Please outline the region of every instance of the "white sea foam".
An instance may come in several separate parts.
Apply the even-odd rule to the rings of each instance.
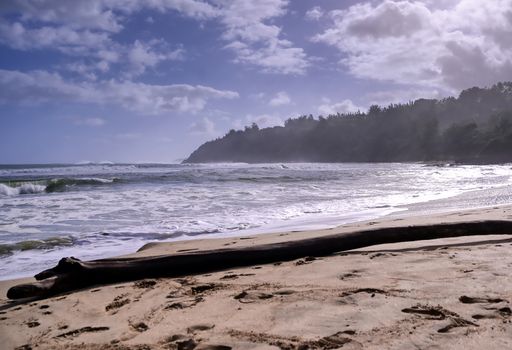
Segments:
[[[46,186],[37,184],[27,183],[21,184],[23,185],[12,187],[4,184],[0,184],[0,195],[9,196],[15,196],[21,194],[31,194],[44,192],[46,188]]]

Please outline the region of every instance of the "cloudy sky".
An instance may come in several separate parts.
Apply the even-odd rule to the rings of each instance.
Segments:
[[[185,157],[203,142],[254,122],[262,127],[282,124],[287,118],[310,113],[314,115],[365,110],[373,103],[385,104],[423,97],[445,97],[472,86],[487,86],[499,81],[512,80],[512,0],[382,0],[366,1],[344,0],[72,0],[1,0],[0,5],[0,163],[105,161],[124,162],[174,162]]]

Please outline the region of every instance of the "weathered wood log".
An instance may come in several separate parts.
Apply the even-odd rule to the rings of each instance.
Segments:
[[[512,221],[490,221],[486,221],[399,227],[378,228],[285,242],[238,248],[221,249],[152,257],[103,259],[90,261],[81,261],[73,257],[61,259],[56,267],[44,271],[34,276],[39,282],[14,286],[7,293],[7,298],[16,299],[30,297],[38,297],[42,298],[94,285],[121,282],[146,278],[165,277],[176,277],[222,270],[231,268],[293,260],[307,256],[325,256],[338,252],[381,244],[476,235],[493,235],[512,234]]]

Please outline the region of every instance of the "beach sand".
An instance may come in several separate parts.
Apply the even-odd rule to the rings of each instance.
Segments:
[[[0,349],[306,349],[512,349],[512,235],[465,237],[374,246],[320,258],[306,258],[274,264],[248,267],[180,278],[152,279],[91,288],[38,301],[7,301],[5,290],[21,281],[0,281]],[[377,220],[342,226],[334,229],[302,232],[289,232],[233,238],[150,244],[131,256],[145,256],[228,247],[233,248],[357,230],[367,228],[498,219],[512,221],[512,205],[459,212],[412,217],[396,215]]]

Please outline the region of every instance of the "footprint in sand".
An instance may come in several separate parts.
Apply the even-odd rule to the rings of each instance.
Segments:
[[[386,291],[381,289],[375,288],[357,288],[359,289],[354,289],[341,293],[340,297],[344,297],[355,294],[362,293],[370,294],[373,298],[376,294],[389,295],[389,292]]]
[[[445,326],[437,330],[440,333],[445,333],[449,332],[452,328],[474,326],[478,327],[478,325],[470,321],[466,320],[461,317],[456,313],[446,309],[440,306],[436,306],[424,305],[419,304],[408,308],[403,309],[402,312],[414,314],[425,317],[432,320],[449,320],[449,323]]]
[[[196,279],[195,279],[191,277],[187,277],[183,278],[178,278],[174,280],[176,282],[183,286],[189,285],[193,285],[193,284],[197,283]]]
[[[199,324],[191,326],[187,328],[187,332],[188,334],[192,334],[198,332],[209,330],[214,328],[216,326],[213,324],[206,323],[202,324]]]
[[[507,318],[512,316],[512,311],[509,306],[501,307],[496,307],[484,306],[484,309],[488,310],[493,312],[488,312],[480,313],[472,315],[472,319],[488,319]],[[466,304],[491,304],[508,303],[508,301],[504,299],[499,298],[477,297],[471,297],[463,295],[459,299],[460,302]]]
[[[109,330],[109,327],[94,327],[89,326],[85,327],[82,327],[82,328],[66,332],[56,336],[55,338],[61,338],[74,337],[78,336],[83,333],[100,332]]]
[[[273,298],[273,295],[271,294],[253,291],[243,291],[233,297],[241,303],[253,303],[257,301],[258,300],[263,300]]]
[[[317,258],[310,256],[309,256],[302,259],[297,260],[295,263],[296,266],[298,266],[312,263],[313,261],[317,260]]]
[[[459,301],[465,304],[484,303],[495,303],[508,302],[507,300],[499,298],[495,298],[475,297],[471,297],[463,295],[464,296],[459,297]]]
[[[41,324],[36,320],[31,320],[33,321],[29,321],[25,324],[30,328],[38,327]]]
[[[362,348],[361,344],[350,338],[346,337],[346,333],[340,332],[315,340],[304,339],[298,336],[288,337],[264,333],[249,332],[233,330],[231,330],[227,333],[234,338],[240,339],[254,343],[265,344],[278,347],[281,349],[337,349],[342,347],[346,344],[351,343],[356,348]]]
[[[242,303],[252,303],[256,302],[260,300],[265,300],[274,298],[275,296],[283,298],[284,297],[296,293],[296,291],[288,289],[280,289],[270,292],[263,292],[255,290],[245,290],[232,297]]]
[[[284,289],[280,289],[282,290],[278,290],[272,293],[275,295],[282,296],[284,296],[294,294],[295,292],[294,290]]]
[[[124,297],[127,295],[123,294],[116,297],[115,297],[113,301],[105,307],[105,310],[108,311],[114,310],[118,309],[131,302],[130,299]]]
[[[163,309],[165,310],[176,310],[188,308],[192,307],[205,300],[203,298],[198,296],[194,299],[181,301],[175,302],[168,305]]]
[[[52,314],[52,312],[48,310],[50,306],[48,305],[42,305],[38,308],[41,310],[46,310],[42,312],[43,315],[47,315]]]
[[[167,338],[163,343],[168,347],[175,348],[181,350],[231,350],[232,347],[225,345],[205,344],[201,344],[192,337],[180,334],[176,334],[178,335],[173,335]]]
[[[217,290],[223,288],[223,285],[221,284],[207,283],[209,284],[204,284],[193,286],[190,290],[193,295],[201,294],[208,291],[212,291]]]
[[[352,270],[351,272],[342,274],[337,277],[341,280],[343,280],[353,278],[361,277],[362,276],[358,273],[362,271],[356,270]]]
[[[31,345],[30,344],[26,344],[15,348],[14,350],[31,350],[33,349]]]
[[[241,274],[230,274],[224,275],[224,276],[220,278],[220,280],[224,280],[237,279],[240,277],[251,276],[255,276],[255,274],[253,273],[243,273]]]
[[[134,288],[145,289],[153,288],[157,283],[155,280],[142,280],[134,282],[133,286]]]
[[[504,319],[509,318],[512,316],[512,311],[510,307],[505,307],[497,308],[487,307],[485,309],[493,312],[489,312],[481,314],[478,314],[472,315],[473,320],[474,319],[496,319],[500,318]]]
[[[130,323],[131,328],[135,330],[136,331],[140,332],[144,332],[148,330],[149,328],[149,326],[143,322],[137,322],[139,323],[131,324]]]
[[[372,260],[378,257],[385,257],[396,256],[399,254],[391,253],[384,253],[378,252],[380,253],[377,253],[370,255],[370,259],[372,259]]]

